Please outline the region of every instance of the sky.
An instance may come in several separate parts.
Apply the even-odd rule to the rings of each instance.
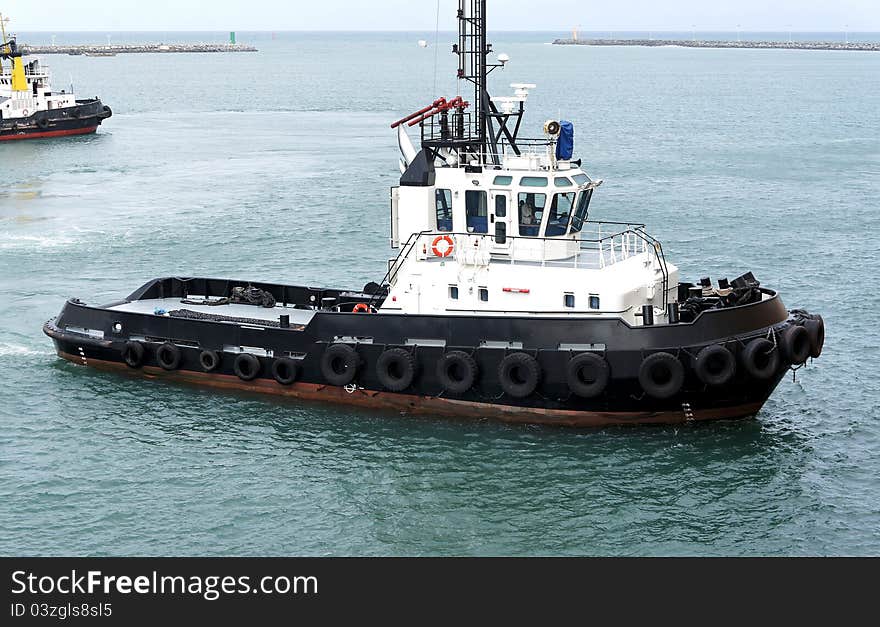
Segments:
[[[437,14],[437,0],[2,0],[1,11],[11,18],[11,31],[25,31],[236,30],[393,30],[434,31]],[[739,27],[746,31],[880,31],[880,0],[489,0],[489,30],[542,30],[566,32],[578,24],[583,31],[625,30],[732,31]],[[454,30],[457,0],[440,0],[440,30]]]

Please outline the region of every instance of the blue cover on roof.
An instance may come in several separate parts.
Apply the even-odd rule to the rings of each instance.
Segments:
[[[557,143],[556,154],[557,159],[562,160],[570,160],[573,154],[574,136],[573,124],[568,121],[561,121],[560,124],[561,129]]]

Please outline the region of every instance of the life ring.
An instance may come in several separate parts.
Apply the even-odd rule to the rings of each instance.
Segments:
[[[756,338],[749,343],[744,350],[741,357],[742,363],[748,373],[755,378],[761,380],[766,380],[771,378],[778,370],[780,361],[779,352],[771,341],[765,338]]]
[[[395,392],[403,391],[411,385],[415,377],[416,371],[416,365],[412,354],[407,350],[400,348],[393,348],[383,352],[377,360],[376,369],[377,377],[382,385],[390,391]]]
[[[352,310],[353,313],[366,313],[370,312],[370,308],[368,304],[364,303],[357,303]]]
[[[650,355],[644,359],[639,369],[638,380],[643,390],[650,396],[657,399],[666,399],[672,397],[680,391],[683,385],[685,372],[682,363],[672,354],[665,352],[659,352]]]
[[[141,366],[144,360],[145,350],[142,343],[135,341],[127,341],[121,351],[123,359],[128,366],[132,368],[137,368]]]
[[[825,329],[824,320],[821,315],[817,315],[812,319],[808,320],[803,324],[809,336],[810,342],[810,357],[817,358],[821,355],[825,337]]]
[[[340,343],[330,345],[321,357],[321,371],[323,376],[331,385],[344,386],[349,384],[354,380],[360,360],[354,348],[349,345]]]
[[[28,111],[29,110],[25,109],[21,111],[23,116],[28,116]]]
[[[810,355],[811,347],[809,335],[806,329],[802,326],[791,326],[782,333],[780,344],[784,355],[788,361],[794,365],[799,365],[804,363]]]
[[[449,351],[439,361],[437,367],[437,378],[445,390],[455,394],[464,394],[473,386],[479,374],[479,369],[475,360],[468,354],[462,351]]]
[[[171,342],[165,342],[157,349],[156,356],[157,360],[162,368],[167,371],[176,370],[179,366],[182,358],[180,348]]]
[[[516,398],[524,398],[532,394],[538,386],[541,372],[539,365],[534,357],[525,353],[518,352],[506,356],[499,365],[498,374],[502,389],[509,395]]]
[[[723,346],[716,344],[705,347],[699,351],[696,358],[694,368],[699,379],[705,384],[719,387],[728,384],[733,378],[736,372],[736,360],[730,350]]]
[[[273,377],[280,385],[289,385],[296,381],[299,375],[300,367],[296,361],[287,357],[283,357],[276,360],[272,364],[271,369]]]
[[[586,352],[576,355],[569,360],[566,369],[566,381],[570,390],[575,394],[584,398],[593,398],[600,395],[606,389],[610,376],[610,369],[607,361],[598,354]]]
[[[236,375],[243,381],[250,381],[256,378],[260,374],[261,366],[259,359],[254,355],[250,353],[240,353],[235,359],[233,368]]]
[[[448,257],[454,252],[454,242],[451,236],[447,235],[440,235],[435,237],[432,243],[432,251],[435,256],[443,258]],[[442,251],[439,247],[440,242],[445,242],[446,245]]]
[[[207,372],[213,371],[219,367],[220,363],[220,355],[215,351],[209,350],[201,351],[199,358],[202,368]]]

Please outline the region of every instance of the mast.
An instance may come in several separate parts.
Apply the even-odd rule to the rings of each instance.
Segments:
[[[7,39],[5,28],[5,23],[6,19],[0,14],[0,33],[2,33],[2,43],[0,43],[0,59],[6,58],[10,60],[12,65],[11,82],[11,89],[18,92],[27,91],[28,87],[21,58],[22,54],[17,46],[15,38]]]
[[[487,0],[459,0],[458,16],[459,30],[459,41],[452,49],[459,59],[458,78],[473,84],[473,113],[467,134],[465,152],[469,152],[482,163],[499,164],[499,141],[504,141],[517,154],[516,138],[524,108],[520,101],[518,110],[499,112],[488,91],[488,74],[494,70],[505,65],[508,59],[505,55],[500,55],[497,63],[489,62],[489,56],[492,52],[492,44],[487,42]],[[509,118],[516,118],[515,128],[511,130],[508,126]]]
[[[487,0],[458,0],[458,41],[453,46],[453,53],[458,56],[457,79],[472,84],[472,96],[468,102],[460,95],[451,99],[439,98],[429,105],[412,114],[393,123],[391,127],[420,125],[421,143],[431,161],[439,158],[444,164],[486,165],[499,166],[501,152],[509,148],[518,156],[517,136],[524,112],[524,102],[532,85],[514,84],[517,89],[515,96],[493,100],[488,91],[488,76],[493,70],[504,67],[509,60],[508,55],[498,55],[496,62],[490,62],[489,56],[492,52],[492,45],[488,43],[486,26]],[[410,165],[410,159],[405,157],[404,167]],[[473,113],[465,113],[471,106]],[[510,120],[516,120],[511,129]],[[496,101],[501,105],[501,110],[496,105]]]

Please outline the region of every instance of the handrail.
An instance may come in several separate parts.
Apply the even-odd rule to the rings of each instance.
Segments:
[[[385,275],[380,283],[380,289],[372,294],[368,304],[372,308],[377,297],[382,291],[386,285],[390,285],[403,265],[404,262],[414,248],[419,239],[424,235],[432,234],[432,230],[423,231],[412,233],[406,241],[401,247],[397,256],[390,265]]]
[[[668,304],[669,272],[661,242],[646,232],[644,224],[608,221],[584,221],[584,224],[598,225],[600,236],[595,238],[576,237],[572,238],[510,235],[506,235],[507,240],[516,240],[540,242],[544,245],[548,242],[562,243],[569,242],[577,242],[579,250],[583,250],[583,244],[598,244],[600,264],[604,269],[604,243],[611,241],[612,263],[617,261],[614,255],[614,239],[630,233],[645,244],[644,253],[649,247],[656,258],[662,274],[663,292],[663,309],[665,310]],[[494,239],[495,234],[425,230],[410,234],[397,256],[391,263],[380,284],[383,288],[393,282],[404,263],[423,236],[436,235],[481,237]],[[616,227],[626,227],[609,234],[601,235],[602,225],[612,225]],[[381,290],[372,295],[369,304],[373,305]],[[621,244],[621,250],[625,253],[629,251],[629,244]],[[574,267],[577,268],[578,252],[575,256]],[[542,265],[546,265],[546,259],[542,259]],[[511,258],[511,264],[516,262]]]

